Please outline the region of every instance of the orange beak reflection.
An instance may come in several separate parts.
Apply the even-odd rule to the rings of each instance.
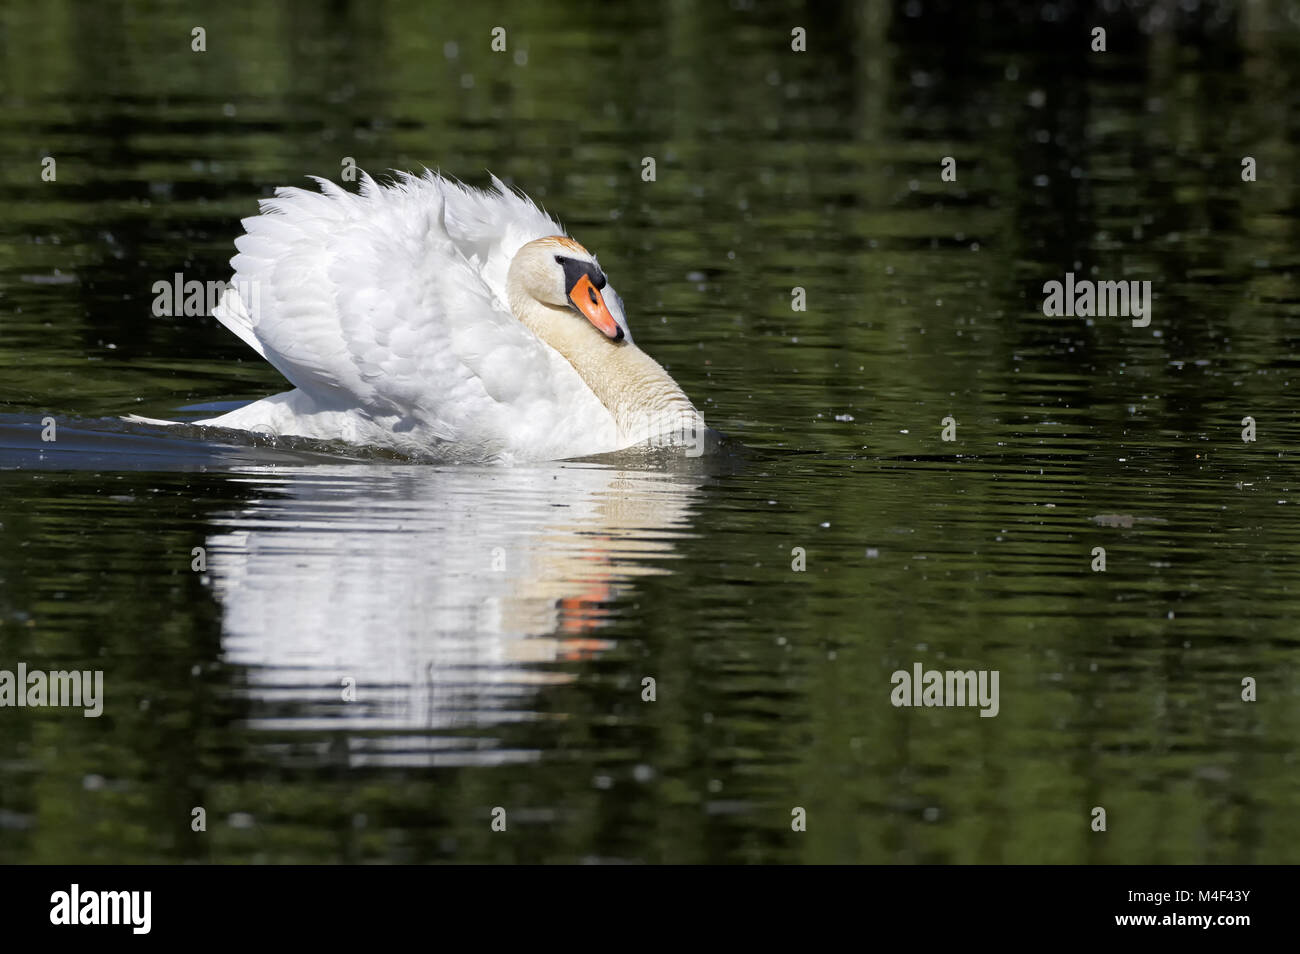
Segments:
[[[575,308],[580,312],[599,330],[609,338],[617,342],[623,339],[624,333],[608,309],[599,290],[595,287],[589,275],[582,275],[569,291],[569,299]]]

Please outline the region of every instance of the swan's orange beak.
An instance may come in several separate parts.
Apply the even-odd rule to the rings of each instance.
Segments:
[[[577,310],[581,313],[599,330],[609,338],[617,342],[623,340],[624,332],[607,307],[600,292],[593,283],[589,275],[584,274],[574,284],[569,293],[569,300]]]

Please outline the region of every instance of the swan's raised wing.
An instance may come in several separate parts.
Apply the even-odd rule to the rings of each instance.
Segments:
[[[505,298],[505,278],[512,256],[524,243],[562,229],[527,199],[508,190],[494,177],[497,192],[479,192],[429,173],[422,177],[404,176],[384,187],[363,175],[358,195],[320,179],[321,193],[286,187],[261,203],[262,214],[243,220],[245,234],[238,239],[234,282],[213,314],[323,408],[355,409],[398,430],[418,429],[445,440],[472,442],[490,434],[591,427],[604,410],[586,388],[575,388],[576,372],[510,314]]]

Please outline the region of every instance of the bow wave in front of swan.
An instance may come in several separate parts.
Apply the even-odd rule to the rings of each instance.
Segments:
[[[666,370],[633,343],[620,301],[595,258],[531,200],[492,177],[492,190],[477,190],[428,171],[381,185],[363,173],[358,194],[318,177],[321,193],[287,186],[261,202],[261,214],[246,219],[232,264],[236,274],[213,315],[289,379],[295,388],[196,424],[381,447],[407,454],[455,460],[554,460],[593,455],[647,444],[696,446],[706,430],[698,412]]]

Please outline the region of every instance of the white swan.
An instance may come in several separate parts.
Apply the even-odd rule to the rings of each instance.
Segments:
[[[665,370],[633,343],[620,301],[594,257],[527,197],[510,190],[494,176],[494,190],[478,191],[428,171],[421,177],[404,174],[382,186],[363,173],[357,195],[320,178],[321,193],[289,187],[261,202],[261,214],[246,219],[232,264],[236,275],[213,315],[280,371],[296,388],[197,424],[349,442],[460,460],[555,460],[618,450],[646,442],[691,443],[705,433],[699,413]]]

